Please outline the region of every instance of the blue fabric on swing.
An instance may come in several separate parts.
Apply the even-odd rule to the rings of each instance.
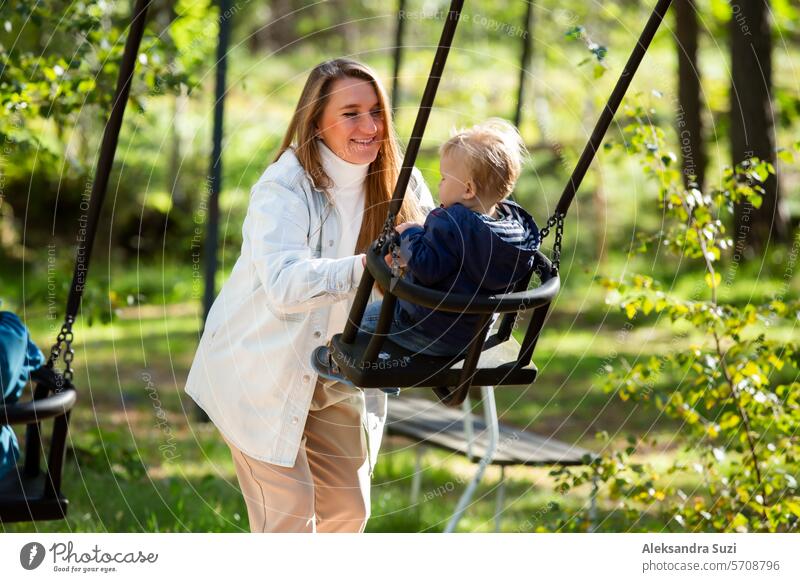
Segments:
[[[16,315],[7,311],[0,311],[0,392],[3,404],[13,404],[19,399],[30,377],[30,373],[44,364],[45,358],[37,346],[31,341],[28,329]],[[0,427],[0,480],[17,464],[20,452],[17,438],[12,428],[6,425]]]

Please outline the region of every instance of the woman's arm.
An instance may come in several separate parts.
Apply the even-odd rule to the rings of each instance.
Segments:
[[[354,290],[358,283],[357,273],[362,271],[361,255],[336,259],[314,257],[308,243],[310,212],[304,195],[276,181],[264,181],[256,184],[252,189],[250,202],[243,228],[244,236],[250,243],[250,260],[265,291],[271,309],[284,313],[294,313],[307,311],[345,299]]]
[[[307,311],[345,299],[356,289],[364,270],[362,255],[337,259],[313,257],[308,241],[310,213],[303,194],[277,181],[267,180],[258,183],[253,187],[247,215],[243,228],[244,237],[250,242],[250,260],[265,291],[271,308],[281,313],[294,313]],[[415,187],[411,194],[416,196],[420,207],[426,215],[434,206],[431,194],[419,171],[415,169]]]

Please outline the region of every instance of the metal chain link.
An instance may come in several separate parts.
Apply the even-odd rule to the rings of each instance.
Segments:
[[[71,346],[74,339],[72,328],[74,321],[73,316],[67,316],[57,337],[56,342],[51,348],[47,364],[48,368],[53,368],[56,362],[61,355],[62,351],[62,344],[65,346],[63,358],[64,366],[63,378],[69,382],[71,382],[73,378],[72,362],[74,358],[74,351]]]
[[[390,244],[391,262],[391,268],[392,276],[399,279],[402,275],[402,273],[400,262],[399,246],[394,238]]]
[[[560,267],[560,259],[563,235],[564,221],[565,215],[562,213],[554,213],[548,220],[546,225],[541,229],[539,239],[539,247],[549,234],[552,227],[556,226],[555,237],[552,253],[552,263],[554,271],[557,273]]]
[[[399,278],[402,274],[399,262],[399,246],[397,243],[397,238],[394,232],[394,228],[395,216],[390,213],[387,218],[382,231],[376,242],[376,248],[380,251],[389,241],[389,249],[391,257],[391,271],[394,278]]]

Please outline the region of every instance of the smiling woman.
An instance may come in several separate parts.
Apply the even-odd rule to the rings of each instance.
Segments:
[[[253,188],[244,224],[241,254],[211,309],[185,388],[211,418],[230,448],[253,531],[290,532],[294,531],[363,532],[370,510],[370,482],[386,415],[386,395],[378,391],[365,392],[342,383],[319,380],[310,363],[312,351],[332,335],[342,332],[363,270],[363,253],[381,231],[401,163],[385,90],[371,69],[350,59],[337,59],[320,64],[311,71],[276,158]],[[414,185],[397,218],[398,222],[423,220],[434,201],[416,169]]]
[[[365,200],[356,249],[361,253],[381,232],[402,161],[399,146],[391,117],[391,109],[386,92],[375,74],[369,67],[349,59],[335,59],[321,64],[311,71],[275,159],[276,164],[287,151],[294,154],[316,188],[322,191],[333,201],[330,189],[334,186],[333,176],[328,175],[322,163],[322,143],[341,160],[353,164],[369,164],[363,190]],[[408,203],[403,203],[397,223],[419,220],[420,216],[417,197],[413,197]],[[420,174],[415,173],[415,182],[423,186]]]
[[[350,77],[335,81],[332,85],[328,106],[324,110],[317,128],[319,137],[338,157],[353,164],[368,164],[375,160],[384,138],[384,130],[383,109],[371,82]]]

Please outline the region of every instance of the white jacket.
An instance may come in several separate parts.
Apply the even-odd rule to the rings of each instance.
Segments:
[[[360,256],[335,259],[340,225],[337,208],[328,202],[324,193],[316,189],[291,149],[286,151],[277,161],[268,167],[253,188],[243,228],[242,250],[229,277],[212,306],[187,379],[186,390],[226,438],[251,457],[285,467],[294,467],[317,377],[310,363],[311,352],[325,341],[331,303],[347,300],[351,305],[362,271]],[[386,414],[386,395],[381,390],[364,390],[371,466],[376,462]],[[433,200],[419,172],[415,169],[416,190],[407,195],[416,195],[425,213],[433,208]]]

